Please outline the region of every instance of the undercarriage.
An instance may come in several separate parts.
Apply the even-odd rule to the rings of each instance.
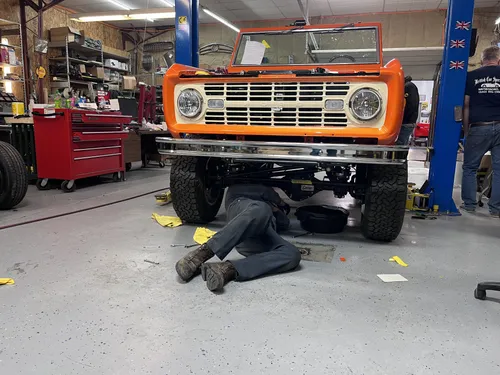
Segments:
[[[299,201],[325,190],[332,191],[336,197],[342,198],[349,194],[362,202],[362,231],[366,238],[383,241],[392,241],[397,237],[403,225],[407,185],[407,147],[367,145],[347,145],[312,143],[294,143],[212,140],[206,139],[184,139],[156,138],[162,154],[174,156],[171,173],[171,188],[174,208],[179,217],[186,222],[205,223],[215,219],[221,204],[225,188],[236,184],[259,184],[280,188],[294,201]]]

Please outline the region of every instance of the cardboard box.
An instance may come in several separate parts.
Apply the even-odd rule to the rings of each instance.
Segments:
[[[83,44],[85,39],[83,31],[78,30],[72,27],[66,26],[67,27],[62,27],[50,29],[50,41],[54,42],[61,41],[65,41],[67,37],[68,42],[74,42],[79,44]]]
[[[104,67],[89,67],[85,70],[87,70],[87,72],[95,77],[100,79],[104,79],[105,77]]]
[[[80,73],[86,73],[86,66],[84,64],[80,64],[77,66]]]
[[[133,76],[123,76],[123,89],[126,90],[133,90],[136,88],[137,82],[135,77]]]

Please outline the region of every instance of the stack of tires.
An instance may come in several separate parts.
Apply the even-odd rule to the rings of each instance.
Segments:
[[[8,209],[12,208],[21,202],[24,198],[26,194],[28,186],[28,176],[24,160],[17,150],[11,145],[0,141],[0,210]]]

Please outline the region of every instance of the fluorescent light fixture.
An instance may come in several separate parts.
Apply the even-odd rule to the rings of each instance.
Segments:
[[[166,0],[162,0],[162,2],[166,4],[166,5],[170,7],[174,7],[175,5],[174,1]]]
[[[164,19],[175,18],[175,13],[173,12],[169,12],[167,13],[162,13],[150,14],[152,13],[144,14],[130,14],[127,16],[131,19],[148,19],[152,20],[159,19]]]
[[[81,22],[94,22],[109,21],[113,21],[128,20],[128,17],[125,15],[108,15],[106,16],[95,16],[81,17],[74,20]]]
[[[125,10],[131,10],[131,8],[115,0],[107,0],[108,2],[113,4]]]
[[[241,30],[225,19],[221,17],[209,10],[203,7],[203,11],[207,14],[221,23],[227,26],[235,31],[239,33],[240,31]]]
[[[71,19],[80,22],[95,22],[114,21],[137,20],[147,20],[151,22],[161,19],[170,19],[175,18],[175,11],[169,8],[158,8],[156,9],[145,9],[127,10],[123,10],[108,12],[85,13],[73,14]]]

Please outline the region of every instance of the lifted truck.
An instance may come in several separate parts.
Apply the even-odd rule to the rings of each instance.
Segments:
[[[322,190],[331,190],[339,198],[349,195],[362,201],[362,232],[366,238],[382,241],[392,241],[399,235],[404,219],[407,184],[407,147],[393,146],[400,130],[404,106],[404,76],[400,62],[394,59],[383,67],[380,24],[367,23],[362,24],[244,29],[239,33],[227,74],[216,75],[197,68],[176,64],[169,69],[164,79],[164,109],[168,126],[173,138],[157,138],[162,154],[175,155],[171,170],[171,189],[174,209],[182,220],[192,223],[204,223],[213,220],[219,211],[225,188],[235,183],[257,183],[280,188],[293,200],[302,200]],[[323,172],[323,179],[317,179],[318,172]]]

